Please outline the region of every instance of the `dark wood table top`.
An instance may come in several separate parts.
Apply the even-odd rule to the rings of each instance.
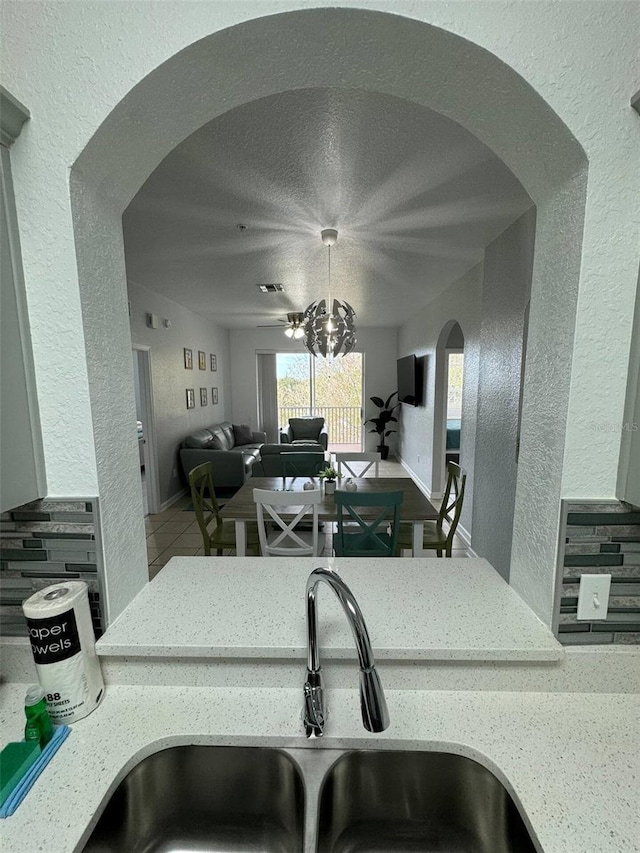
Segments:
[[[435,520],[438,516],[438,512],[416,485],[413,480],[408,478],[352,478],[358,487],[358,491],[363,493],[403,491],[403,498],[400,514],[403,521]],[[283,486],[283,477],[253,477],[248,480],[231,499],[226,502],[220,513],[223,518],[238,520],[252,520],[256,518],[255,505],[253,499],[253,489],[281,490]],[[323,499],[319,507],[319,520],[324,521],[336,520],[336,508],[333,496],[325,496],[323,491]],[[285,481],[286,490],[303,491],[303,484],[311,479],[317,486],[320,482],[317,478],[299,477],[293,478],[287,477]],[[289,512],[293,515],[297,513],[296,507],[289,507]],[[361,514],[365,519],[369,515],[364,508]],[[375,508],[370,509],[376,515]]]

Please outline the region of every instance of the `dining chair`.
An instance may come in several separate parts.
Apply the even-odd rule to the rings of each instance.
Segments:
[[[318,511],[321,500],[321,490],[317,489],[291,492],[257,489],[253,489],[253,498],[256,505],[259,539],[262,556],[318,556],[324,545],[324,536],[319,533]],[[291,507],[301,507],[294,518],[283,518],[281,514],[282,510],[287,510]],[[309,514],[313,517],[311,530],[301,529]]]
[[[424,550],[436,550],[437,556],[442,557],[444,551],[446,557],[451,557],[453,540],[462,509],[467,475],[465,470],[453,462],[448,462],[447,467],[447,479],[444,494],[437,521],[424,521],[424,529],[422,546]],[[412,530],[411,525],[401,523],[398,539],[398,546],[400,550],[413,548]],[[448,526],[447,530],[443,529],[445,521]]]
[[[213,484],[213,467],[211,462],[205,462],[190,470],[188,478],[193,506],[198,524],[203,538],[205,555],[210,556],[212,549],[216,549],[216,555],[221,557],[225,549],[236,549],[235,522],[231,520],[222,520],[220,516],[219,507]],[[256,522],[250,522],[246,525],[247,551],[259,556],[259,540]]]
[[[334,537],[333,544],[336,556],[371,556],[390,557],[396,555],[400,512],[403,496],[403,491],[387,492],[352,492],[337,490],[334,496],[337,512],[337,531]],[[372,509],[378,513],[372,520],[364,519],[357,510],[363,508]]]
[[[343,474],[343,466],[349,475],[356,478],[365,477],[369,471],[373,468],[373,477],[379,478],[379,464],[381,457],[380,452],[336,452],[335,456],[338,472]],[[357,469],[351,466],[360,462],[365,467]]]

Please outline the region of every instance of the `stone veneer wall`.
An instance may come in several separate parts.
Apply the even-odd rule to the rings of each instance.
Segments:
[[[27,636],[25,619],[21,605],[33,592],[64,580],[83,580],[88,584],[90,605],[96,638],[100,637],[104,628],[101,604],[102,552],[99,541],[98,498],[79,499],[44,498],[3,513],[0,518],[0,636]]]
[[[555,624],[559,641],[566,645],[587,644],[640,644],[640,508],[616,501],[562,501],[559,558],[559,587],[556,602]],[[600,621],[577,621],[577,606],[581,574],[611,574],[612,578],[607,618]]]

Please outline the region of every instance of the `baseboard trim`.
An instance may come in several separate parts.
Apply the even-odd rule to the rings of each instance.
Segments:
[[[456,535],[460,537],[464,541],[466,548],[469,552],[469,556],[476,558],[478,557],[478,555],[471,546],[471,537],[469,532],[459,523],[456,531]]]
[[[174,495],[165,502],[161,503],[160,510],[162,512],[169,508],[175,503],[182,497],[188,493],[188,488],[185,487],[179,492]]]
[[[399,455],[397,459],[406,471],[407,471],[418,487],[428,499],[442,499],[443,493],[433,492],[424,484],[413,470]],[[459,523],[455,534],[462,539],[468,552],[470,557],[478,558],[478,555],[471,546],[471,534]]]
[[[402,458],[398,456],[397,459],[403,467],[409,474],[423,494],[429,499],[439,499],[443,497],[443,493],[432,492],[424,482],[419,477],[416,473]]]

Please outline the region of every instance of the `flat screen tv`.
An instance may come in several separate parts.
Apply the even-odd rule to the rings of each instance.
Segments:
[[[417,380],[417,368],[415,355],[411,355],[398,359],[397,364],[397,378],[398,398],[400,402],[410,405],[415,406],[419,405],[419,392]]]

